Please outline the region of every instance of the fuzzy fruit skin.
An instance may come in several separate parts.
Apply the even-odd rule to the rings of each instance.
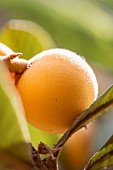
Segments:
[[[79,56],[72,52],[68,50],[62,49],[51,49],[43,52],[37,55],[28,61],[31,63],[31,67],[26,70],[21,77],[18,82],[17,87],[22,99],[26,114],[27,120],[33,125],[42,130],[46,131],[50,133],[63,133],[71,124],[80,113],[86,109],[95,99],[97,97],[98,89],[96,78],[90,66],[86,62],[86,61]]]
[[[78,170],[82,169],[83,170],[83,167],[86,165],[90,158],[92,154],[92,150],[93,136],[94,136],[97,129],[97,125],[93,123],[92,123],[87,126],[87,129],[83,128],[79,130],[79,131],[72,135],[72,136],[67,142],[64,148],[63,153],[63,160],[66,166],[67,167],[69,167],[66,169],[80,169]]]

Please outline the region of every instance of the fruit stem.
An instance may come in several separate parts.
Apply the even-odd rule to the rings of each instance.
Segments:
[[[5,56],[0,56],[0,61],[4,61],[6,64],[10,72],[13,72],[17,74],[22,74],[29,66],[28,61],[24,59],[21,59],[18,57],[22,55],[22,53],[12,53],[12,54]]]

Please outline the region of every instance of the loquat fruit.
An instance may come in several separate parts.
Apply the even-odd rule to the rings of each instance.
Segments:
[[[98,86],[97,81],[95,75],[93,71],[86,61],[75,53],[65,49],[59,49],[50,49],[42,52],[38,54],[28,61],[30,66],[21,76],[17,83],[17,87],[23,102],[27,120],[33,125],[38,128],[45,131],[52,133],[63,133],[82,112],[96,99],[98,92]]]
[[[67,142],[64,148],[63,153],[63,159],[65,164],[68,169],[73,169],[71,170],[78,169],[76,170],[84,169],[82,168],[86,165],[90,158],[92,153],[91,154],[92,150],[93,136],[95,132],[96,128],[95,124],[93,123],[92,125],[92,123],[88,125],[86,129],[84,128],[81,129],[71,136],[71,137]]]

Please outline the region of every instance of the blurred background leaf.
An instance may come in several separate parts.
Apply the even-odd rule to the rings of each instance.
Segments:
[[[68,48],[84,56],[89,60],[99,63],[105,66],[109,70],[113,71],[113,48],[112,50],[113,40],[113,12],[110,6],[113,6],[113,2],[109,1],[106,2],[97,0],[96,1],[90,0],[79,0],[81,1],[73,0],[67,1],[61,0],[55,1],[35,0],[29,1],[25,0],[24,2],[21,0],[13,1],[15,0],[1,0],[1,11],[7,15],[7,18],[19,18],[31,20],[36,22],[42,26],[47,30],[54,40],[57,46],[60,47]]]
[[[0,77],[0,140],[0,158],[2,157],[1,153],[6,151],[10,154],[16,157],[21,160],[29,162],[31,162],[30,151],[28,147],[28,142],[30,142],[30,136],[28,130],[27,124],[25,118],[21,115],[25,113],[24,112],[20,98],[15,87],[13,86],[11,78],[9,74],[9,72],[4,64],[0,62],[0,72],[4,74],[1,74]],[[7,160],[2,160],[4,162],[6,161],[7,163]],[[1,158],[0,161],[1,162]]]
[[[8,21],[2,30],[0,36],[0,41],[8,46],[14,51],[18,52],[22,52],[23,54],[23,58],[24,58],[28,59],[32,57],[38,53],[44,50],[45,49],[55,47],[55,44],[50,36],[42,27],[35,23],[31,21],[23,20],[16,20],[13,19]]]

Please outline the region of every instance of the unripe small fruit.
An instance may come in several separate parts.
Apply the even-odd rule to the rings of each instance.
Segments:
[[[52,133],[63,133],[71,124],[95,99],[97,97],[98,89],[96,78],[91,67],[87,64],[85,60],[76,54],[68,50],[62,49],[51,49],[43,52],[37,55],[30,60],[31,65],[22,75],[17,84],[17,87],[22,99],[26,114],[26,117],[29,122],[38,128]]]

